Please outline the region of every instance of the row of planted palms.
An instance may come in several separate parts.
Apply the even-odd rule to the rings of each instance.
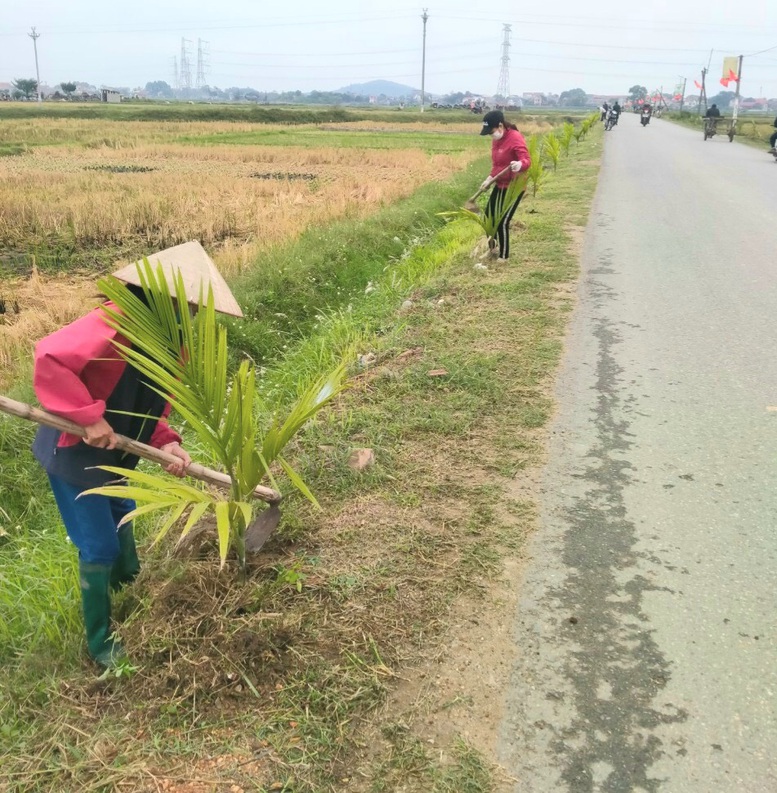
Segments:
[[[128,485],[105,486],[95,491],[107,495],[133,498],[140,504],[124,521],[149,513],[165,513],[157,539],[180,523],[183,537],[210,512],[215,515],[222,565],[232,550],[242,570],[246,564],[246,530],[254,520],[257,507],[252,491],[266,478],[274,485],[273,469],[282,470],[297,489],[313,502],[315,498],[281,452],[305,423],[342,390],[344,366],[307,388],[285,419],[276,418],[262,431],[257,415],[268,414],[258,404],[254,367],[247,360],[230,376],[226,328],[217,322],[211,299],[192,319],[187,312],[177,312],[161,271],[156,273],[146,261],[141,273],[146,300],[140,300],[113,278],[103,279],[101,289],[118,307],[109,320],[133,346],[120,349],[123,356],[165,395],[196,436],[200,451],[231,477],[232,486],[228,496],[208,491],[165,477],[139,471],[112,469],[114,473],[128,480]],[[529,188],[535,196],[551,168],[555,170],[562,155],[568,156],[572,140],[582,141],[598,118],[594,113],[577,126],[566,122],[559,132],[531,136],[527,141],[532,166],[509,186],[515,196]],[[502,219],[497,213],[475,213],[465,210],[445,214],[476,218],[491,239]],[[178,304],[186,304],[183,286],[179,283]],[[509,194],[503,206],[511,205]],[[180,356],[181,345],[187,354]]]
[[[527,137],[527,146],[531,161],[531,166],[518,177],[512,180],[502,200],[493,205],[485,203],[481,211],[465,208],[439,214],[452,219],[470,219],[478,223],[483,229],[489,241],[489,246],[493,246],[497,231],[505,215],[516,201],[520,194],[530,190],[532,196],[536,196],[550,172],[556,170],[562,157],[568,157],[573,139],[578,145],[587,135],[599,119],[599,113],[592,113],[576,125],[568,121],[558,130],[553,130],[545,134],[535,134]]]

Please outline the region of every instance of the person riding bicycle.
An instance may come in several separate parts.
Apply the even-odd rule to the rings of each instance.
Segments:
[[[720,110],[714,102],[708,109],[705,114],[705,118],[708,119],[709,129],[714,133],[716,130],[718,120],[721,116]]]

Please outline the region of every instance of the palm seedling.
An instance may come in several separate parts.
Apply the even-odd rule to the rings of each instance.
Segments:
[[[575,125],[569,122],[565,122],[560,133],[559,138],[560,145],[566,156],[568,156],[571,143],[571,141],[575,133]]]
[[[545,134],[543,153],[548,162],[552,164],[554,172],[557,168],[558,162],[560,158],[562,147],[559,139],[553,130]]]
[[[543,138],[538,135],[532,135],[527,142],[527,146],[531,159],[531,164],[527,172],[528,181],[532,184],[532,195],[536,196],[545,176],[545,172],[543,162],[543,151],[544,147]]]
[[[510,182],[506,190],[498,195],[498,199],[494,201],[489,200],[483,208],[482,212],[476,211],[466,208],[438,213],[439,216],[446,217],[456,220],[471,220],[475,222],[483,229],[488,241],[489,250],[495,248],[498,229],[510,209],[521,194],[525,191],[528,179],[528,172],[520,174]]]
[[[223,494],[200,489],[174,478],[116,467],[106,468],[127,481],[123,484],[109,484],[87,492],[132,499],[141,504],[125,517],[125,522],[147,513],[165,513],[155,541],[159,541],[183,517],[182,539],[208,512],[215,515],[221,565],[225,564],[230,549],[234,549],[241,571],[246,569],[246,530],[255,514],[254,488],[266,477],[275,486],[270,467],[276,462],[302,494],[315,503],[315,497],[281,452],[302,427],[343,388],[343,365],[311,386],[299,398],[284,421],[277,414],[264,434],[260,431],[254,367],[246,359],[230,377],[226,327],[217,322],[211,293],[201,303],[194,318],[185,309],[187,303],[182,278],[178,274],[175,300],[170,294],[161,266],[155,271],[147,260],[137,266],[145,300],[138,297],[112,276],[100,280],[99,288],[117,308],[106,308],[107,321],[130,343],[115,343],[120,355],[139,371],[144,380],[167,400],[195,434],[201,446],[231,479],[231,492]]]

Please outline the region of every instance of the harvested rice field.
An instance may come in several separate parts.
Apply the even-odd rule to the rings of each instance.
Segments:
[[[477,132],[477,118],[467,124],[357,122],[330,124],[255,124],[244,122],[169,121],[156,123],[105,119],[27,118],[3,120],[0,130],[0,186],[0,372],[8,373],[36,339],[80,315],[95,300],[94,279],[114,266],[192,239],[200,240],[229,280],[260,267],[263,252],[289,244],[308,228],[322,228],[335,221],[364,218],[410,194],[426,183],[442,182],[488,152]]]

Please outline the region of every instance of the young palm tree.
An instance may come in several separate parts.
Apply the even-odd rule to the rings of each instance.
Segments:
[[[536,195],[545,177],[545,173],[543,161],[544,146],[544,142],[542,137],[538,135],[532,135],[527,142],[527,146],[531,160],[531,164],[527,172],[527,177],[532,186],[532,196]]]
[[[565,155],[568,157],[571,141],[575,133],[575,125],[569,122],[565,122],[559,137],[560,143]]]
[[[106,485],[87,492],[133,499],[141,505],[124,518],[125,523],[142,514],[167,511],[155,541],[161,539],[178,520],[186,516],[182,538],[210,511],[215,514],[222,567],[232,547],[243,571],[246,563],[245,531],[252,519],[256,503],[251,494],[265,476],[274,484],[270,468],[276,462],[286,473],[293,485],[315,504],[314,496],[281,452],[304,424],[343,389],[344,364],[308,388],[283,421],[277,415],[263,434],[258,426],[254,367],[245,360],[231,379],[228,372],[227,328],[217,322],[212,292],[199,302],[199,309],[193,318],[188,311],[183,279],[178,273],[175,299],[171,295],[161,266],[155,271],[146,259],[137,267],[145,300],[140,298],[112,275],[99,281],[99,287],[117,309],[106,308],[109,322],[130,344],[117,344],[120,355],[140,372],[155,391],[166,397],[232,482],[229,495],[208,492],[168,477],[115,467],[106,469],[127,480],[127,484]]]
[[[560,158],[562,148],[561,142],[554,131],[550,131],[545,135],[544,142],[544,147],[543,154],[552,165],[555,172]]]
[[[457,220],[471,220],[477,223],[483,230],[488,240],[489,248],[495,247],[497,232],[500,224],[521,193],[525,191],[528,177],[524,172],[511,181],[501,200],[492,208],[489,202],[485,204],[482,213],[463,208],[457,210],[438,213],[439,216],[448,217]]]

